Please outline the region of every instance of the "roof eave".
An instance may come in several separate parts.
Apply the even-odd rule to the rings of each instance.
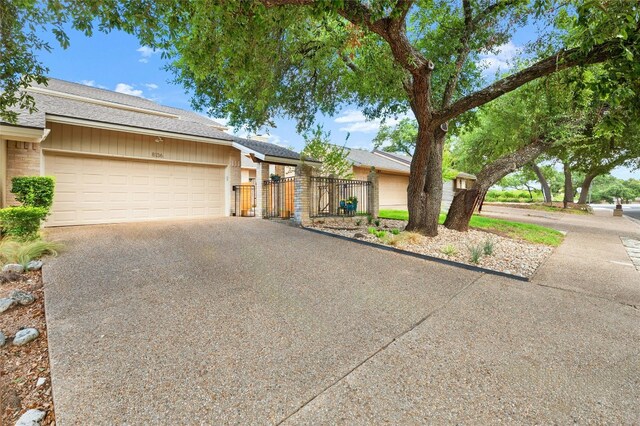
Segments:
[[[21,141],[19,142],[41,143],[47,137],[50,132],[50,129],[43,128],[20,126],[4,124],[0,124],[0,138],[8,140]]]
[[[216,138],[193,135],[147,128],[125,125],[94,120],[83,119],[53,114],[46,114],[46,120],[51,122],[97,128],[108,130],[119,131],[137,134],[141,134],[151,136],[162,137],[199,142],[217,145],[229,146],[233,146],[233,142]]]

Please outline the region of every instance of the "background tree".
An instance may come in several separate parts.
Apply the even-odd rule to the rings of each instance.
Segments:
[[[302,157],[309,157],[323,162],[318,171],[323,175],[336,175],[337,177],[349,179],[353,177],[353,162],[348,160],[349,150],[344,146],[339,146],[331,143],[331,133],[323,131],[324,130],[319,126],[305,135],[305,146],[301,153]]]
[[[396,116],[410,109],[418,122],[418,131],[408,187],[409,229],[429,235],[436,235],[442,195],[442,157],[448,125],[462,114],[516,89],[533,80],[574,66],[611,60],[611,70],[638,71],[634,55],[638,54],[639,18],[634,3],[625,0],[587,1],[461,0],[455,3],[445,0],[425,2],[398,0],[324,2],[309,0],[248,0],[202,1],[167,0],[155,3],[144,0],[88,0],[84,2],[68,2],[66,10],[87,10],[109,28],[120,28],[136,34],[143,44],[160,50],[173,61],[176,80],[194,93],[194,105],[216,116],[229,116],[231,126],[245,125],[252,130],[271,123],[274,116],[282,115],[297,119],[300,129],[309,128],[319,111],[332,116],[344,103],[356,103],[370,118]],[[534,20],[550,30],[540,35],[520,57],[531,59],[516,71],[483,87],[478,66],[480,55],[493,51],[511,39],[512,32]],[[87,24],[79,14],[79,23]]]

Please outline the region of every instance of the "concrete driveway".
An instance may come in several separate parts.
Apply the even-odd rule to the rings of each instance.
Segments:
[[[66,252],[45,266],[46,300],[57,424],[296,424],[443,423],[511,421],[538,422],[601,421],[634,423],[640,420],[640,357],[640,313],[637,308],[611,300],[543,286],[484,275],[376,249],[261,220],[224,219],[208,221],[84,227],[49,230],[49,238],[66,242]]]

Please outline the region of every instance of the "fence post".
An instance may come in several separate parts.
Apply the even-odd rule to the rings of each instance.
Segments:
[[[256,176],[255,183],[256,193],[256,197],[255,216],[260,218],[264,217],[266,205],[263,203],[267,202],[266,200],[266,188],[263,182],[269,179],[269,167],[268,163],[260,162],[256,164]]]
[[[367,179],[370,183],[368,194],[368,200],[367,207],[368,213],[375,218],[377,218],[379,213],[379,178],[377,173],[374,167],[372,167],[370,172],[367,177]]]
[[[304,225],[310,221],[310,199],[311,195],[310,190],[312,171],[313,170],[311,166],[304,164],[300,164],[295,168],[294,207],[294,222],[299,225]]]

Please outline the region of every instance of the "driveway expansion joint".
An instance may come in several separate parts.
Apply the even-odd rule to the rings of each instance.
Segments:
[[[390,346],[395,342],[412,331],[425,322],[435,314],[439,312],[456,299],[464,292],[487,275],[482,272],[479,276],[472,280],[438,307],[434,309],[429,313],[413,324],[407,329],[398,334],[385,344],[376,350],[343,375],[338,378],[315,395],[302,404],[291,413],[275,424],[281,425],[319,397],[341,382],[369,361],[386,350]]]

